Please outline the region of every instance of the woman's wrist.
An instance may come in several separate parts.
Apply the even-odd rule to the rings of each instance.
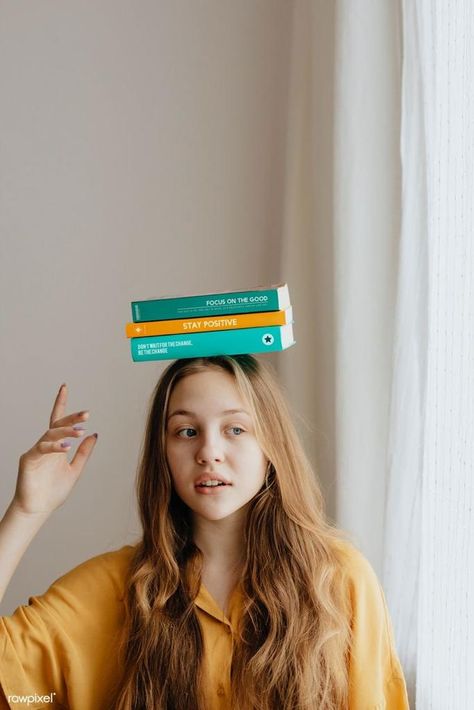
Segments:
[[[17,501],[13,498],[7,508],[5,515],[14,516],[20,521],[22,520],[29,525],[34,525],[35,522],[41,525],[48,519],[52,512],[53,511],[41,511],[33,512],[25,511]]]

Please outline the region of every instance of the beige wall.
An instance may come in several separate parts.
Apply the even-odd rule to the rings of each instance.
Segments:
[[[13,494],[19,456],[47,429],[51,405],[59,385],[66,380],[70,390],[70,411],[88,407],[92,411],[88,432],[99,431],[99,442],[84,474],[67,503],[56,512],[31,545],[6,594],[1,613],[8,613],[80,561],[133,539],[138,529],[134,510],[133,483],[148,398],[162,366],[154,363],[132,364],[122,327],[130,317],[130,300],[165,294],[245,287],[280,279],[279,268],[288,80],[291,4],[285,0],[126,2],[119,0],[91,3],[44,0],[40,3],[0,2],[0,57],[1,243],[2,247],[1,398],[3,472],[0,481],[0,505],[3,510]]]

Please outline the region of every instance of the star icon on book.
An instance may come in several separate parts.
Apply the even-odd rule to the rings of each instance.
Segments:
[[[272,334],[268,334],[268,333],[262,337],[262,341],[264,345],[272,345],[274,341],[274,338]]]

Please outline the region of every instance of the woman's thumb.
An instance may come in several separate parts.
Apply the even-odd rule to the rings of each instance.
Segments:
[[[78,476],[82,470],[91,454],[97,441],[98,434],[96,433],[85,438],[77,449],[75,455],[71,461],[70,465],[75,475]]]

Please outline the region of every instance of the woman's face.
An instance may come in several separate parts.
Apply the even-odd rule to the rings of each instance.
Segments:
[[[175,386],[169,401],[166,429],[166,454],[176,492],[182,500],[193,512],[210,520],[220,520],[230,515],[247,504],[258,492],[264,483],[267,460],[255,437],[254,426],[248,406],[242,398],[231,375],[223,370],[211,369],[207,371],[188,375]],[[196,485],[200,479],[216,480],[222,478],[228,485],[202,488]]]

